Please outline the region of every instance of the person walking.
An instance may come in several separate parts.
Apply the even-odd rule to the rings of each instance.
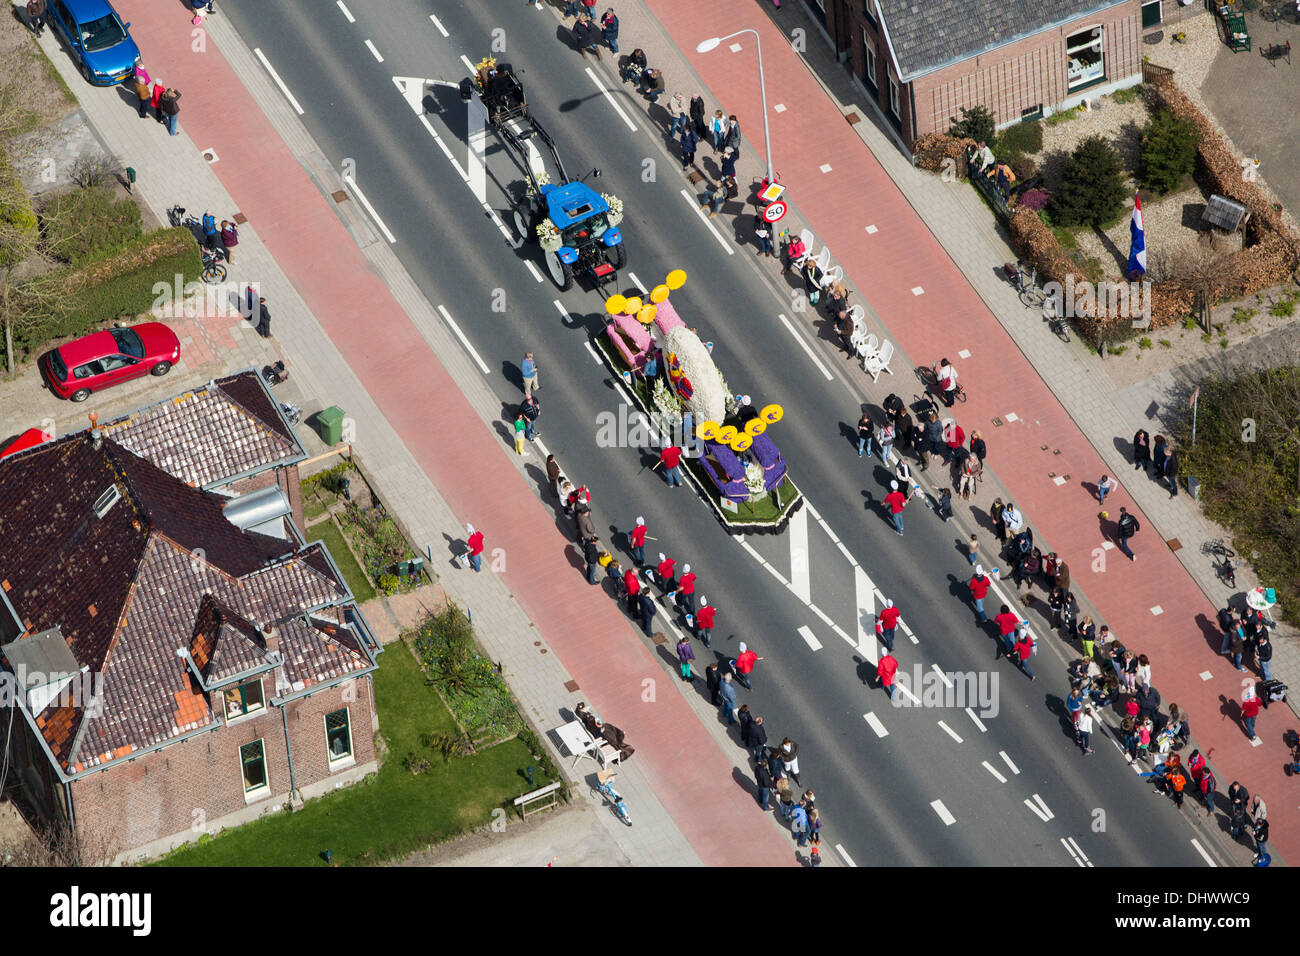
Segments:
[[[681,679],[685,682],[692,682],[691,662],[696,659],[688,637],[682,636],[676,644],[676,652],[678,656],[681,674]]]
[[[1135,464],[1135,470],[1142,470],[1147,473],[1151,457],[1150,437],[1147,431],[1143,429],[1138,429],[1133,438],[1133,456]]]
[[[1253,743],[1256,739],[1255,726],[1261,707],[1260,702],[1254,691],[1253,687],[1247,687],[1245,693],[1246,695],[1241,706],[1241,713],[1243,726],[1248,737]]]
[[[647,529],[644,517],[638,516],[634,529],[627,534],[630,546],[630,551],[634,562],[638,565],[643,565],[645,560],[644,551],[645,542],[647,538]]]
[[[896,533],[900,536],[904,536],[904,522],[902,513],[906,503],[905,497],[899,490],[899,486],[897,480],[890,480],[891,491],[884,499],[884,505],[891,517]]]
[[[682,125],[679,141],[683,169],[687,169],[694,164],[698,143],[698,136],[688,125]]]
[[[639,598],[639,607],[641,615],[641,623],[643,631],[647,637],[654,637],[653,619],[657,611],[656,604],[648,588],[640,589]]]
[[[682,451],[681,446],[671,445],[662,449],[659,460],[659,464],[663,465],[666,479],[669,487],[681,486],[683,482],[680,466]]]
[[[686,608],[687,613],[694,615],[696,611],[695,596],[695,591],[697,576],[691,569],[691,564],[683,564],[683,573],[678,582],[677,599],[678,605]]]
[[[1015,647],[1018,665],[1032,682],[1035,678],[1029,666],[1029,659],[1034,649],[1034,642],[1027,626],[1019,632]]]
[[[151,102],[151,79],[143,64],[137,61],[134,70],[134,87],[138,100],[138,114],[139,118],[145,118],[147,110]]]
[[[1135,561],[1135,555],[1131,549],[1130,539],[1140,530],[1140,523],[1127,511],[1126,507],[1121,506],[1117,525],[1119,536],[1117,544],[1121,551],[1126,554],[1131,561]]]
[[[869,413],[864,411],[857,425],[858,443],[858,457],[863,457],[864,449],[868,458],[872,455],[874,437],[874,425]]]
[[[1097,488],[1097,492],[1099,504],[1104,505],[1105,498],[1114,488],[1117,484],[1107,475],[1103,474],[1098,482]]]
[[[995,649],[995,662],[999,656],[999,648],[1010,659],[1014,646],[1014,636],[1019,624],[1019,620],[1006,604],[1002,604],[999,613],[994,617],[993,622],[998,629],[999,643]]]
[[[177,127],[179,110],[179,101],[181,94],[173,88],[168,88],[159,99],[159,107],[170,135],[175,136],[178,131]]]
[[[940,394],[945,406],[951,408],[955,404],[957,381],[957,370],[952,366],[947,358],[942,358],[937,374],[937,383],[940,389]]]
[[[586,565],[586,577],[589,584],[593,585],[598,583],[598,578],[600,551],[596,538],[592,537],[584,539],[583,546],[583,552]]]
[[[1092,706],[1088,704],[1082,709],[1077,727],[1079,745],[1084,756],[1095,753],[1090,746],[1090,739],[1096,714]]]
[[[1154,467],[1156,480],[1158,481],[1162,480],[1165,474],[1165,462],[1168,454],[1166,442],[1166,438],[1162,435],[1157,435],[1154,440],[1152,451],[1152,463]]]
[[[619,53],[618,47],[619,21],[612,6],[602,15],[600,24],[603,37],[613,54]]]
[[[710,695],[711,704],[716,707],[720,705],[720,692],[722,677],[722,673],[719,668],[718,662],[714,660],[706,669],[705,675],[706,679],[706,688]]]
[[[1170,500],[1176,498],[1178,494],[1179,458],[1177,449],[1172,449],[1166,458],[1165,463],[1164,474],[1170,489]]]
[[[721,683],[718,693],[722,701],[723,713],[729,725],[736,724],[734,710],[737,700],[737,693],[732,681],[732,674],[728,672],[722,674]]]
[[[773,782],[767,761],[760,758],[756,764],[755,775],[757,793],[756,798],[761,809],[766,812],[771,810],[770,797]]]
[[[898,663],[889,650],[880,658],[876,666],[877,673],[881,686],[888,694],[891,700],[896,699],[896,678],[898,667]]]
[[[47,12],[46,0],[28,0],[26,7],[29,25],[37,39],[43,35]]]
[[[472,524],[466,524],[467,536],[467,557],[470,564],[476,572],[481,572],[482,566],[481,556],[484,549],[484,537],[482,532],[475,529]]]
[[[659,552],[659,562],[656,567],[655,574],[664,593],[666,600],[672,601],[675,596],[676,585],[675,574],[676,561]]]
[[[748,648],[746,642],[741,642],[738,646],[738,656],[731,663],[733,671],[736,675],[739,682],[748,690],[753,690],[750,678],[756,663],[764,659]]]
[[[710,632],[714,626],[716,609],[708,604],[706,597],[702,597],[699,612],[693,616],[695,627],[696,636],[702,640],[706,648],[711,646]]]
[[[271,334],[270,330],[271,322],[271,314],[267,305],[265,297],[259,297],[258,314],[258,323],[256,327],[256,331],[258,335],[264,338],[269,338]]]
[[[976,566],[978,561],[979,544],[978,535],[973,533],[970,537],[967,543],[967,552],[968,560],[971,566]]]
[[[982,565],[976,564],[974,575],[968,584],[980,624],[985,623],[987,619],[984,609],[984,602],[991,584],[990,578],[986,576]]]
[[[225,258],[227,263],[233,265],[233,252],[239,242],[238,230],[236,225],[233,221],[227,220],[223,220],[221,224],[220,234],[225,253]]]
[[[892,654],[895,632],[901,617],[901,612],[893,603],[891,599],[885,598],[884,603],[884,608],[877,617],[876,624],[876,632],[888,651]]]
[[[526,352],[521,362],[520,368],[524,393],[526,397],[531,396],[534,390],[539,390],[538,377],[538,366],[532,352]]]

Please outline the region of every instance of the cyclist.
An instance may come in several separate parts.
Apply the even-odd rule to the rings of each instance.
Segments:
[[[947,358],[943,358],[940,362],[937,372],[937,383],[941,390],[941,396],[946,407],[952,407],[955,401],[957,384],[957,371]]]

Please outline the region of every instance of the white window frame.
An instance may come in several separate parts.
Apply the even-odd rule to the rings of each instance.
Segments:
[[[877,70],[877,60],[874,45],[866,28],[862,28],[862,33],[867,77],[872,86],[878,87]]]
[[[1103,25],[1094,25],[1076,31],[1066,38],[1067,90],[1071,91],[1105,77],[1105,31]],[[1081,72],[1077,78],[1070,79],[1070,62],[1074,54],[1095,49],[1098,56],[1096,67],[1091,70]],[[1092,34],[1092,39],[1074,46],[1069,45],[1071,39],[1085,33]]]
[[[355,763],[354,738],[352,734],[350,708],[345,706],[337,710],[322,714],[322,724],[325,734],[327,761],[331,771],[350,765]],[[340,710],[345,713],[347,721],[347,736],[348,750],[346,754],[336,757],[330,752],[329,742],[330,738],[330,732],[328,724],[328,717]]]
[[[236,748],[239,761],[239,769],[244,796],[246,803],[250,803],[270,796],[272,792],[270,782],[269,767],[264,738],[258,738]],[[244,774],[244,769],[243,749],[255,744],[260,745],[264,781],[262,785],[250,789],[247,784],[247,780]]]
[[[901,120],[900,101],[901,103],[899,84],[897,80],[893,77],[891,72],[889,76],[889,87],[890,109],[895,118]]]

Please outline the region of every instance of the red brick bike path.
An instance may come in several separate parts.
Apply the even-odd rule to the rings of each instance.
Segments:
[[[1094,483],[1107,468],[1080,430],[864,144],[764,10],[755,9],[755,0],[647,0],[646,6],[728,112],[738,115],[748,146],[762,154],[761,105],[752,36],[742,35],[703,55],[694,52],[699,41],[752,27],[761,35],[775,170],[810,227],[879,315],[888,336],[919,365],[950,357],[971,397],[955,416],[967,432],[979,427],[988,443],[991,465],[1040,536],[1071,563],[1075,585],[1085,591],[1122,642],[1152,658],[1154,684],[1164,699],[1186,709],[1197,741],[1218,775],[1221,794],[1237,778],[1269,804],[1273,855],[1300,858],[1300,816],[1287,791],[1295,785],[1282,771],[1290,756],[1281,735],[1296,722],[1285,704],[1262,712],[1255,729],[1263,744],[1252,748],[1236,718],[1242,678],[1217,652],[1220,638],[1212,605],[1122,489],[1110,496],[1108,523],[1080,482]],[[1121,504],[1137,515],[1143,527],[1133,547],[1138,559],[1133,565],[1117,550],[1104,551],[1104,571],[1094,566],[1095,551],[1110,534]],[[911,368],[898,356],[880,386],[906,395],[921,390]],[[783,14],[783,25],[814,30],[800,11]],[[636,37],[624,35],[623,45],[633,47]],[[1056,485],[1052,474],[1070,479]]]
[[[567,543],[529,485],[509,460],[501,441],[483,423],[384,284],[372,273],[363,255],[224,58],[214,48],[202,54],[191,53],[191,25],[179,5],[119,0],[118,9],[129,20],[148,67],[185,93],[182,126],[198,145],[215,144],[221,159],[212,168],[387,419],[455,513],[484,532],[488,548],[507,548],[511,567],[529,570],[503,574],[507,586],[597,709],[625,728],[660,800],[705,865],[792,865],[792,846],[736,788],[732,762],[706,732],[680,693],[659,694],[655,707],[641,702],[643,678],[661,679],[664,672],[612,602],[590,589],[564,556]],[[386,317],[382,336],[374,334],[378,316]],[[611,653],[611,635],[618,635],[617,653]]]

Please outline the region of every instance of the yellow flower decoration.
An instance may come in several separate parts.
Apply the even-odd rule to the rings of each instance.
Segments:
[[[782,406],[775,404],[770,404],[764,407],[760,413],[760,418],[768,424],[774,424],[780,421],[783,417],[784,412]]]
[[[637,320],[644,325],[650,325],[655,319],[657,310],[655,305],[647,303],[640,308],[637,313]]]
[[[708,441],[714,440],[720,427],[718,423],[712,420],[708,420],[700,423],[696,428],[696,434],[701,440]]]
[[[678,269],[669,272],[665,280],[665,285],[671,290],[676,290],[685,284],[687,277],[685,270]]]
[[[751,447],[753,440],[750,435],[741,433],[737,435],[728,445],[734,452],[741,452],[745,451]]]
[[[756,437],[764,433],[767,427],[767,423],[760,418],[756,418],[749,421],[746,425],[744,430],[751,438]]]
[[[613,294],[606,299],[605,306],[607,312],[612,315],[616,315],[624,312],[627,302],[627,298],[621,294]]]
[[[725,425],[718,430],[713,440],[720,444],[729,445],[735,440],[739,433],[735,426],[729,425]]]
[[[643,302],[640,297],[633,296],[626,299],[623,311],[629,315],[636,315],[641,309]]]
[[[650,294],[650,298],[653,303],[661,303],[669,297],[670,291],[667,285],[662,284],[655,287]]]

